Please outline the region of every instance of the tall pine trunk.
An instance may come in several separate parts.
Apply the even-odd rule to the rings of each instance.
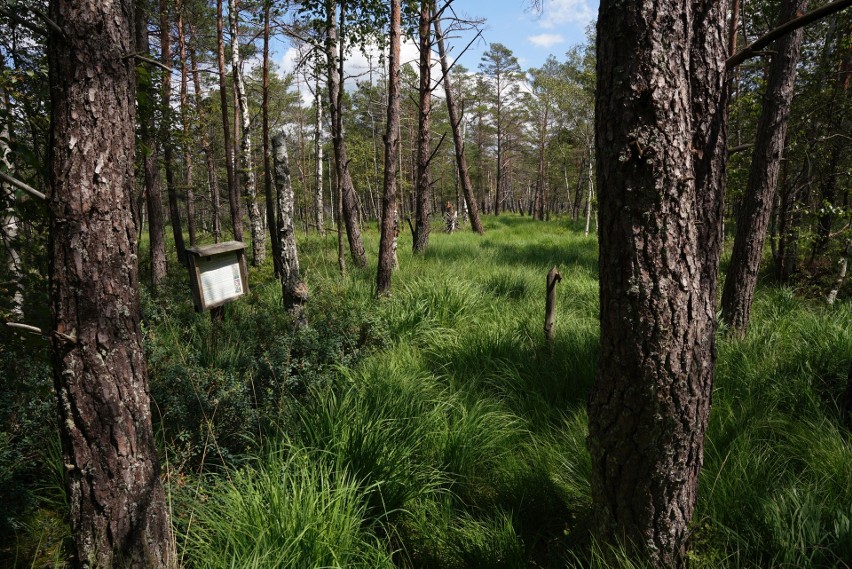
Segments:
[[[601,342],[598,373],[589,401],[589,446],[592,462],[592,494],[596,534],[605,542],[626,544],[658,566],[676,565],[683,553],[693,512],[709,413],[715,357],[715,294],[721,238],[721,211],[725,149],[725,3],[712,0],[667,2],[647,0],[626,4],[612,0],[601,1],[597,39],[596,162],[599,192]]]
[[[344,42],[342,38],[338,38],[338,34],[343,34],[343,25],[345,21],[345,2],[340,4],[340,30],[335,21],[337,5],[336,0],[327,0],[327,27],[326,48],[330,109],[337,188],[342,204],[342,210],[340,214],[343,218],[349,243],[350,253],[357,268],[366,268],[366,257],[359,227],[355,191],[348,165],[348,159],[343,127],[342,107],[343,87],[343,62]]]
[[[52,34],[48,46],[51,104],[50,281],[53,324],[52,355],[65,478],[76,565],[92,567],[170,568],[176,566],[170,523],[156,455],[144,352],[142,343],[136,257],[138,249],[130,207],[134,184],[135,60],[117,55],[133,53],[133,0],[117,0],[112,2],[51,0],[49,17],[62,29],[62,37]]]
[[[470,218],[472,229],[482,236],[484,230],[480,218],[478,205],[474,193],[470,177],[465,154],[464,140],[461,129],[461,118],[458,114],[452,89],[451,78],[440,21],[437,15],[433,15],[435,32],[442,71],[445,95],[446,101],[454,143],[456,163],[465,200]]]
[[[163,153],[169,208],[170,220],[178,259],[181,264],[186,264],[185,248],[174,170],[174,148],[172,134],[171,79],[171,71],[163,71],[161,82],[161,115],[160,136],[163,146]],[[170,4],[168,0],[160,0],[160,26],[161,62],[167,67],[171,68],[171,25],[169,8]]]
[[[395,258],[393,245],[398,231],[397,216],[397,194],[396,190],[397,174],[396,168],[397,154],[400,150],[399,130],[400,120],[400,54],[401,32],[401,9],[400,0],[391,0],[390,27],[390,42],[387,116],[385,141],[384,188],[382,203],[382,214],[376,291],[377,297],[389,294],[391,283],[391,276],[395,263]]]
[[[431,187],[429,171],[429,164],[431,157],[430,137],[431,119],[431,69],[430,0],[421,0],[419,19],[419,100],[417,162],[416,195],[415,228],[413,239],[413,249],[414,253],[425,252],[428,246],[430,227],[430,206],[429,202]],[[388,162],[386,159],[386,171]]]
[[[192,151],[191,140],[191,133],[188,92],[188,56],[183,14],[185,6],[185,2],[180,2],[178,6],[178,30],[179,54],[181,65],[180,103],[183,134],[182,144],[185,175],[186,206],[187,216],[187,227],[190,246],[194,246],[196,242],[195,211],[195,206]]]
[[[262,128],[264,172],[264,190],[266,205],[267,226],[269,230],[273,256],[275,275],[281,275],[281,254],[276,215],[276,201],[273,195],[273,186],[270,141],[269,124],[269,43],[271,0],[266,0],[264,4],[263,64],[262,73]]]
[[[239,193],[236,180],[234,158],[234,150],[228,111],[228,90],[226,78],[225,63],[223,0],[217,0],[217,15],[218,69],[220,100],[222,118],[225,153],[230,213],[231,215],[234,241],[243,241],[243,231],[242,212]]]
[[[796,72],[804,30],[800,28],[783,37],[776,42],[757,130],[756,138],[745,196],[739,212],[735,241],[722,295],[722,318],[729,324],[731,333],[738,336],[744,335],[747,329],[770,216],[779,176],[793,94]],[[779,21],[779,25],[806,11],[809,0],[786,0],[782,5]]]

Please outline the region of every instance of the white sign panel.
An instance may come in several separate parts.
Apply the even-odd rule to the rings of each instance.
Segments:
[[[230,254],[221,255],[205,260],[199,261],[197,266],[200,274],[201,288],[204,304],[208,306],[215,305],[244,295],[237,252],[235,252]]]

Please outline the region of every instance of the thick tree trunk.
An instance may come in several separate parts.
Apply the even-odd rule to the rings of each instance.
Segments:
[[[400,150],[399,130],[400,122],[400,55],[401,33],[401,9],[400,0],[391,0],[390,41],[387,115],[385,141],[384,187],[377,279],[376,295],[380,297],[390,292],[392,270],[396,266],[395,258],[394,241],[398,233],[396,184],[397,180],[397,154]],[[421,32],[423,27],[423,13],[421,9]],[[415,251],[417,245],[415,228]],[[421,203],[418,198],[418,213]],[[428,34],[428,18],[426,24]],[[428,239],[428,229],[425,237]]]
[[[234,152],[228,109],[228,90],[226,78],[225,59],[223,0],[217,0],[217,26],[219,86],[223,128],[223,135],[226,157],[226,166],[230,212],[231,216],[234,240],[243,242],[243,231],[242,212],[236,178],[234,162]]]
[[[192,35],[191,39],[193,47],[190,51],[195,103],[198,122],[198,131],[201,147],[205,157],[209,193],[212,212],[212,231],[215,243],[219,242],[221,238],[220,193],[215,164],[215,157],[211,147],[208,131],[207,117],[202,104],[201,87],[195,49],[196,36],[190,27]]]
[[[681,557],[693,511],[709,412],[714,362],[714,297],[720,238],[720,212],[724,151],[725,3],[713,0],[668,2],[649,0],[628,4],[604,0],[599,11],[597,53],[596,156],[599,196],[601,343],[598,375],[589,400],[589,447],[593,465],[592,492],[597,536],[604,541],[627,543],[658,566],[675,565]]]
[[[188,234],[190,246],[194,246],[196,242],[195,209],[192,150],[190,143],[191,135],[188,94],[188,59],[183,15],[184,3],[179,4],[178,20],[177,24],[178,28],[179,52],[181,67],[180,99],[182,124],[184,138],[182,142],[185,173],[187,224]]]
[[[304,323],[304,306],[308,299],[308,288],[301,279],[298,256],[296,245],[294,223],[294,199],[290,176],[290,171],[284,133],[278,133],[272,140],[274,156],[275,183],[277,196],[276,205],[278,221],[277,249],[280,255],[279,262],[283,301],[285,308],[294,318],[297,323]]]
[[[253,161],[250,135],[251,129],[251,121],[241,64],[239,41],[239,22],[237,6],[237,0],[229,0],[229,14],[230,22],[232,55],[231,60],[233,75],[235,94],[241,120],[241,130],[239,160],[244,195],[247,201],[252,240],[252,266],[259,266],[265,260],[265,237],[263,222],[257,202],[257,187]]]
[[[737,221],[737,230],[730,264],[727,274],[722,296],[722,317],[729,324],[731,333],[738,336],[744,335],[747,329],[774,196],[779,175],[792,99],[800,48],[804,30],[800,28],[777,41],[762,106],[746,192]],[[779,23],[784,22],[807,10],[808,0],[786,0],[782,6]]]
[[[159,288],[167,273],[167,265],[165,245],[164,215],[158,165],[158,146],[154,124],[154,107],[156,98],[149,73],[144,74],[139,83],[140,90],[146,91],[147,96],[139,103],[139,122],[141,149],[143,160],[144,183],[148,221],[150,268],[151,285],[155,291]],[[148,27],[148,16],[143,8],[147,5],[140,0],[136,0],[139,8],[136,13],[135,47],[138,52],[148,55],[150,51]]]
[[[431,48],[430,25],[431,2],[427,0],[421,0],[419,19],[419,96],[416,197],[415,228],[413,239],[413,249],[415,253],[425,252],[428,246],[430,227],[430,206],[429,201],[431,186],[429,171],[429,164],[431,157],[430,135],[431,119]]]
[[[338,40],[338,27],[335,22],[337,0],[327,0],[327,28],[326,49],[331,120],[337,188],[343,207],[341,214],[345,223],[350,252],[357,268],[366,268],[366,257],[360,231],[355,192],[348,166],[348,159],[343,129],[342,104],[343,87],[342,83],[343,71],[343,39]],[[341,5],[340,11],[341,31],[345,20],[345,6]]]
[[[273,195],[273,188],[269,125],[269,59],[270,19],[271,1],[267,0],[264,5],[264,32],[262,82],[262,127],[264,171],[264,191],[265,195],[267,224],[270,234],[271,243],[274,262],[274,270],[276,275],[282,275],[280,241],[278,237],[279,233],[276,216],[276,201]],[[286,148],[283,149],[285,159],[286,161]],[[288,185],[289,183],[289,165],[288,170]]]
[[[145,361],[140,328],[135,232],[129,205],[134,185],[134,148],[135,88],[134,60],[116,55],[133,53],[133,0],[117,0],[113,2],[51,0],[50,17],[63,30],[63,37],[51,36],[49,50],[52,114],[51,118],[50,281],[53,322],[52,353],[71,527],[75,542],[75,561],[78,566],[152,568],[177,566],[154,441]]]
[[[464,140],[461,129],[461,120],[456,109],[455,98],[452,88],[451,77],[444,44],[444,38],[440,24],[440,19],[433,15],[435,33],[438,46],[444,86],[445,96],[454,143],[456,162],[465,201],[470,218],[472,229],[481,235],[485,232],[480,219],[479,210],[471,181],[464,151]]]
[[[162,121],[160,127],[160,136],[163,146],[163,153],[169,208],[169,213],[177,257],[181,264],[186,265],[185,245],[182,230],[182,225],[174,172],[174,152],[172,135],[171,78],[171,72],[163,71],[161,82],[161,109]],[[171,69],[171,24],[168,0],[160,0],[160,32],[161,62]]]

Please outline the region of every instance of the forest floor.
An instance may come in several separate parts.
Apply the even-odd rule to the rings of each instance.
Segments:
[[[156,299],[143,297],[151,389],[159,415],[159,436],[181,560],[186,567],[425,567],[434,568],[515,567],[635,567],[622,553],[602,551],[588,539],[590,462],[586,447],[586,397],[595,375],[599,337],[596,240],[564,221],[540,222],[509,215],[486,218],[486,234],[433,232],[426,255],[412,256],[408,234],[400,235],[400,268],[394,273],[391,297],[373,300],[377,235],[375,228],[364,233],[371,267],[339,276],[334,233],[299,239],[303,276],[311,290],[307,328],[295,331],[280,308],[280,290],[267,264],[251,272],[252,294],[228,306],[225,324],[214,331],[207,315],[194,314],[184,276],[173,276],[169,290]],[[747,339],[729,341],[721,330],[713,406],[689,555],[692,567],[848,567],[852,555],[852,438],[840,425],[838,406],[852,358],[852,304],[847,298],[832,307],[764,283],[759,290]],[[546,273],[555,265],[564,279],[557,286],[556,340],[548,346],[543,333]],[[33,531],[33,543],[51,542]]]

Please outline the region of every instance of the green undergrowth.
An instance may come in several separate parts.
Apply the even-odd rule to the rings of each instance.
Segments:
[[[311,292],[306,327],[297,330],[280,309],[280,291],[268,263],[251,271],[251,295],[227,306],[225,323],[214,328],[208,315],[193,312],[183,274],[176,274],[156,296],[143,295],[144,329],[152,397],[179,554],[184,567],[365,567],[480,568],[507,567],[643,567],[622,550],[603,547],[589,540],[591,463],[586,448],[586,400],[598,363],[597,242],[563,220],[545,223],[510,215],[486,219],[486,235],[432,233],[427,253],[413,257],[407,232],[400,236],[399,262],[389,298],[373,299],[378,234],[372,226],[364,234],[370,266],[338,274],[335,235],[299,237],[302,270]],[[690,567],[845,567],[852,558],[852,438],[840,425],[839,409],[852,351],[852,304],[846,299],[831,308],[795,296],[788,289],[760,287],[748,336],[742,341],[721,336],[714,398],[689,552]],[[557,335],[550,346],[543,336],[545,277],[554,265],[564,278],[557,286]]]

